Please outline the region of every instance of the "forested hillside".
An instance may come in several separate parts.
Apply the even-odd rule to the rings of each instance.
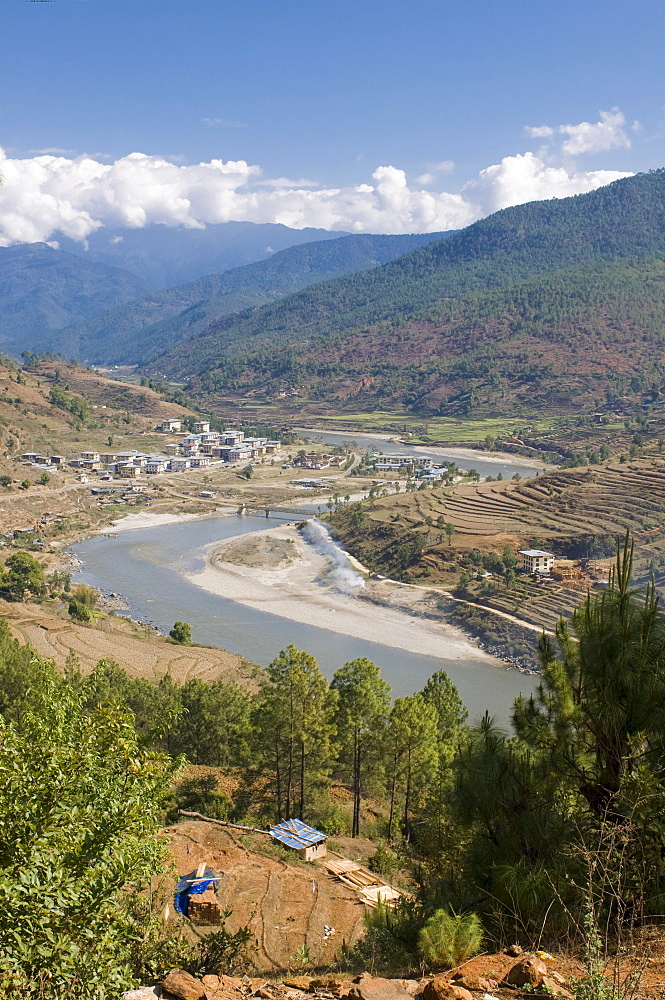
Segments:
[[[145,294],[148,286],[136,275],[120,268],[82,259],[65,251],[56,250],[42,242],[0,248],[0,340],[3,350],[19,354],[26,348],[38,349],[45,334],[104,310],[118,306]]]
[[[298,386],[301,399],[333,400],[363,409],[413,407],[416,411],[461,414],[507,412],[515,405],[565,409],[572,405],[604,405],[618,396],[651,390],[657,394],[663,379],[662,353],[665,327],[665,260],[658,258],[617,261],[559,271],[510,286],[439,303],[396,322],[384,321],[361,330],[320,333],[294,344],[258,334],[251,340],[230,345],[222,362],[192,384],[201,391],[258,392],[270,396],[283,387]]]
[[[183,349],[175,348],[153,364],[151,369],[180,376],[197,375],[194,385],[200,392],[235,393],[255,389],[272,394],[283,386],[302,383],[304,396],[352,395],[354,406],[375,404],[437,408],[459,395],[460,381],[478,380],[478,386],[503,380],[532,399],[532,382],[540,392],[544,376],[548,399],[560,365],[569,363],[567,352],[572,343],[580,359],[580,377],[587,377],[583,338],[601,342],[606,374],[597,381],[602,389],[615,371],[650,377],[628,343],[657,346],[661,257],[665,254],[665,170],[621,180],[583,196],[527,204],[499,212],[442,241],[430,244],[374,270],[321,283],[271,306],[219,321]],[[329,386],[331,375],[347,383]],[[612,293],[618,280],[623,290],[621,296]],[[503,355],[510,364],[503,372]]]
[[[43,344],[43,348],[97,363],[128,363],[145,362],[163,353],[165,347],[182,343],[204,331],[213,321],[229,314],[270,302],[319,281],[376,267],[415,248],[441,238],[443,233],[397,236],[353,235],[292,246],[267,258],[220,274],[212,274],[189,283],[155,292],[53,334]]]

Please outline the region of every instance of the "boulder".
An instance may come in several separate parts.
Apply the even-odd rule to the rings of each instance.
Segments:
[[[282,980],[283,985],[293,989],[301,990],[309,992],[312,988],[313,983],[316,981],[311,976],[301,975],[294,975]]]
[[[348,992],[347,996],[356,1000],[410,1000],[410,996],[400,982],[372,976],[366,973],[356,978],[351,988]]]
[[[512,944],[505,949],[504,953],[511,957],[515,957],[516,958],[523,954],[523,948],[518,944]]]
[[[399,979],[401,980],[396,980],[406,991],[412,997],[414,997],[422,992],[424,985],[424,981],[409,979]]]
[[[202,977],[202,983],[205,989],[206,1000],[240,1000],[244,995],[242,989],[242,984],[240,980],[224,975],[219,976],[215,975],[207,975]]]
[[[202,982],[183,970],[179,969],[173,969],[166,976],[161,984],[164,990],[171,994],[179,1000],[205,1000],[206,990]]]
[[[460,986],[467,990],[474,992],[490,992],[497,985],[496,980],[489,980],[482,977],[459,973],[453,976],[452,982],[456,985]]]
[[[450,980],[444,976],[440,975],[433,978],[425,987],[422,995],[424,1000],[474,1000],[471,992],[462,986]]]
[[[539,987],[542,983],[544,978],[548,975],[548,969],[546,964],[535,956],[530,956],[522,959],[514,965],[511,968],[502,980],[501,985],[511,986],[521,988],[525,986]]]
[[[309,987],[309,992],[324,992],[333,993],[338,996],[342,994],[347,994],[354,984],[348,977],[340,974],[332,974],[327,976],[311,979]]]
[[[543,989],[543,996],[551,996],[563,998],[563,1000],[572,1000],[572,994],[561,983],[562,977],[556,973],[547,975],[543,979],[541,985]]]

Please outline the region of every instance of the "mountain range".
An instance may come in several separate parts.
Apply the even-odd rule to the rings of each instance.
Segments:
[[[443,240],[434,241],[377,268],[319,283],[270,305],[218,320],[183,346],[175,345],[145,369],[169,377],[189,378],[191,389],[199,395],[274,401],[287,389],[297,389],[299,403],[327,403],[359,409],[411,407],[421,412],[503,412],[518,406],[577,407],[629,392],[657,391],[663,380],[662,355],[665,320],[665,170],[625,178],[585,195],[522,205],[500,211]]]
[[[43,346],[56,353],[97,363],[145,364],[172,346],[182,349],[189,340],[203,333],[217,319],[272,302],[321,280],[374,268],[432,240],[439,240],[444,234],[419,235],[353,235],[292,246],[265,259],[219,274],[208,275],[195,281],[149,294],[61,330],[43,341]]]
[[[167,348],[202,333],[215,319],[276,300],[320,280],[375,267],[425,243],[440,239],[444,234],[393,236],[354,235],[344,236],[316,231],[316,241],[301,243],[303,232],[280,227],[256,227],[260,230],[277,229],[282,240],[290,231],[295,245],[248,264],[219,274],[208,274],[172,288],[152,290],[143,278],[125,269],[44,244],[21,245],[0,249],[0,347],[17,357],[24,350],[59,353],[64,356],[99,363],[133,364],[150,360]],[[238,246],[236,257],[249,252],[247,239]],[[187,245],[190,231],[182,230],[183,239]],[[231,260],[232,250],[228,246],[225,257]],[[169,231],[169,242],[175,238]]]
[[[314,228],[295,229],[279,224],[258,224],[247,222],[228,222],[208,225],[204,228],[190,228],[156,225],[140,228],[102,228],[90,234],[82,244],[57,233],[59,247],[86,260],[121,268],[136,274],[149,289],[160,289],[189,282],[205,275],[219,273],[250,263],[268,258],[274,253],[295,245],[337,238],[347,234]]]

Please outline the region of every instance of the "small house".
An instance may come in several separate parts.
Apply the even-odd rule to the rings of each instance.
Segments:
[[[193,427],[194,433],[199,434],[206,434],[210,432],[210,421],[194,421]]]
[[[289,848],[296,851],[303,860],[310,861],[327,856],[327,835],[315,829],[298,819],[290,819],[271,827],[269,832],[272,838]]]
[[[553,567],[555,558],[553,554],[540,550],[520,550],[519,553],[522,557],[522,569],[531,574],[548,574]]]

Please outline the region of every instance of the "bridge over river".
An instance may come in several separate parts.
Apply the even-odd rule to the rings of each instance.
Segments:
[[[310,518],[316,516],[319,507],[322,511],[326,506],[324,503],[301,507],[289,505],[270,504],[260,503],[248,503],[244,504],[240,504],[237,511],[238,514],[259,515],[263,515],[267,518],[273,516],[292,519],[301,518]]]

